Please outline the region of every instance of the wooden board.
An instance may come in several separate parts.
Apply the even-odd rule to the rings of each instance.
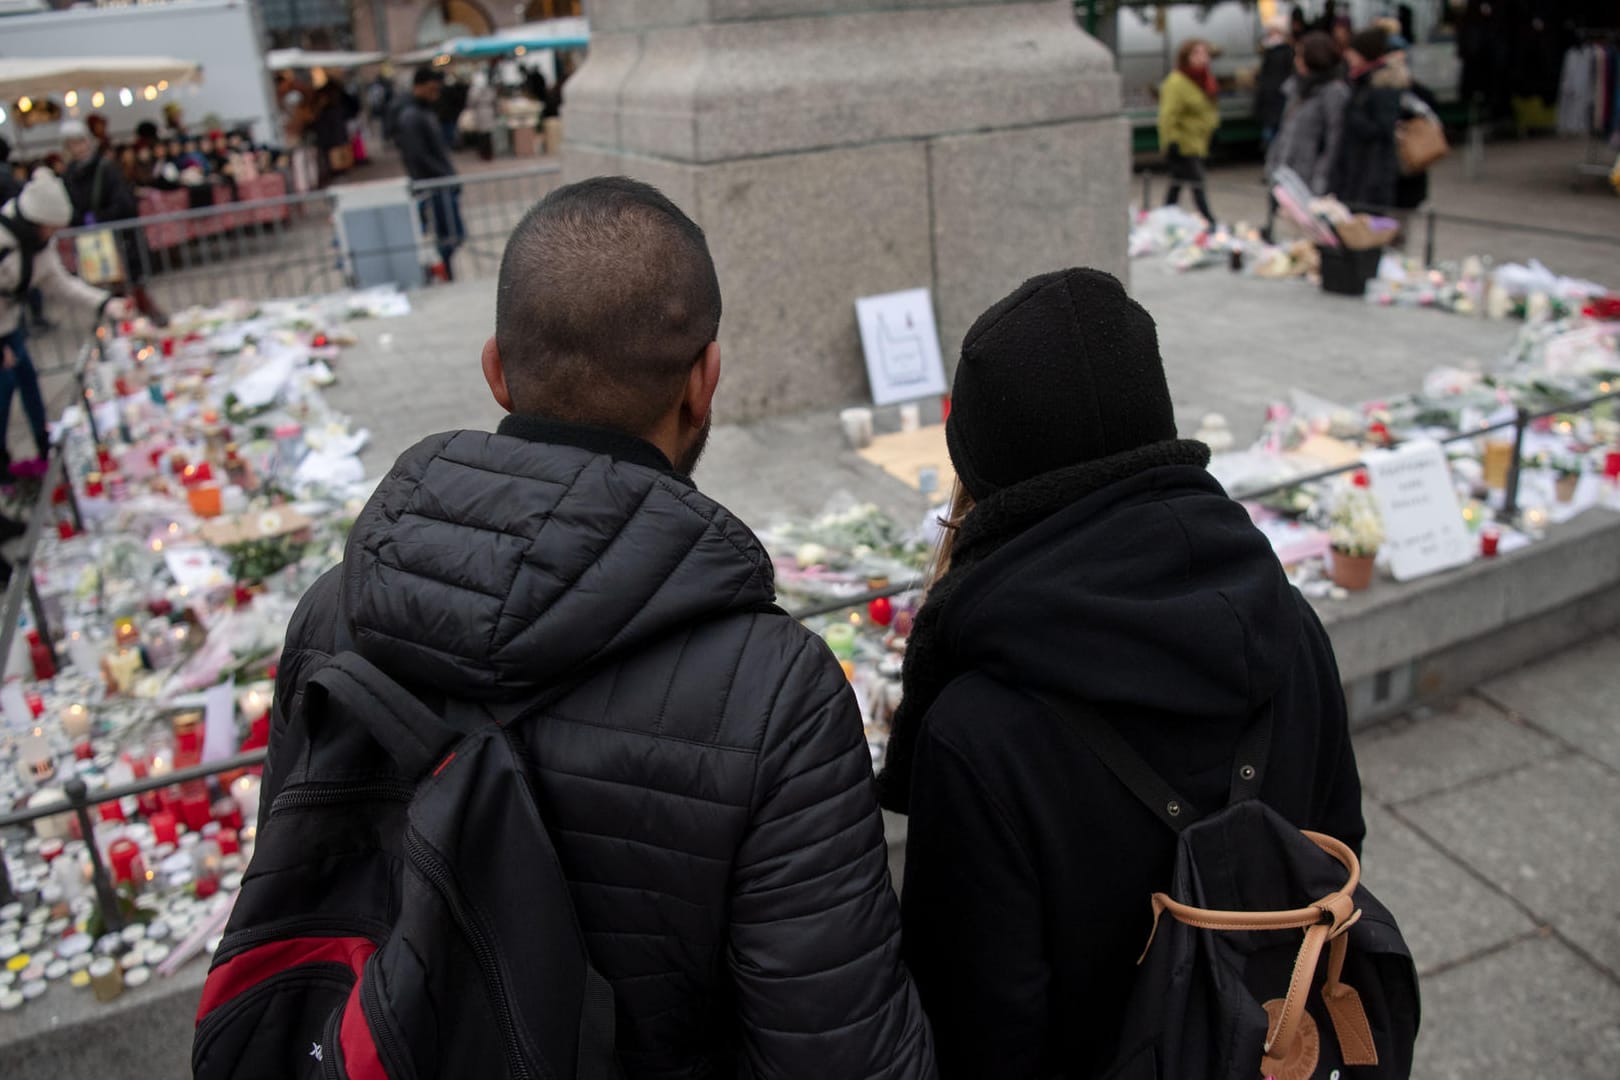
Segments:
[[[935,424],[913,431],[877,436],[868,447],[859,451],[860,456],[916,490],[921,490],[919,479],[921,469],[932,467],[938,471],[937,489],[930,495],[931,501],[938,503],[948,499],[955,480],[946,442],[944,425]]]

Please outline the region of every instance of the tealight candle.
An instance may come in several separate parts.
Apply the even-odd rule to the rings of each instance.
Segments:
[[[71,703],[63,713],[63,728],[68,737],[76,741],[85,739],[89,737],[92,724],[90,711],[82,703]]]
[[[148,821],[153,831],[155,842],[159,844],[174,844],[178,842],[177,825],[177,819],[173,813],[166,811],[159,811],[148,816]]]
[[[238,805],[243,823],[250,825],[258,820],[259,809],[260,779],[257,775],[248,774],[239,777],[230,784],[230,794]]]

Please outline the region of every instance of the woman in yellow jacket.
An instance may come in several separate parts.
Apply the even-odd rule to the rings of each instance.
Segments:
[[[1208,155],[1211,137],[1220,124],[1217,102],[1218,83],[1210,69],[1211,51],[1207,41],[1192,39],[1183,43],[1178,50],[1176,69],[1167,76],[1160,88],[1158,128],[1160,146],[1167,156],[1171,181],[1165,205],[1178,204],[1183,183],[1191,185],[1197,209],[1214,227],[1215,221],[1205,193],[1205,160]]]

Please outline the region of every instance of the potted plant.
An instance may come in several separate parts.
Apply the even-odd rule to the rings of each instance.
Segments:
[[[1370,491],[1360,485],[1343,489],[1330,514],[1331,576],[1334,583],[1342,588],[1353,591],[1365,590],[1371,584],[1376,556],[1384,540],[1383,526]]]
[[[1557,501],[1561,504],[1567,504],[1573,502],[1582,472],[1582,464],[1579,458],[1568,456],[1557,456],[1552,459],[1551,466],[1556,474],[1555,488]]]

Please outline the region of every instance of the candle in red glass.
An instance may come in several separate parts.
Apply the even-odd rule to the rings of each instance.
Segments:
[[[45,706],[43,697],[39,692],[30,691],[25,694],[25,701],[33,717],[37,719],[43,715]],[[36,632],[30,631],[31,634]]]
[[[1501,534],[1497,528],[1488,526],[1481,531],[1481,545],[1482,555],[1486,557],[1495,557],[1498,553],[1498,548]]]
[[[123,822],[127,820],[121,804],[121,800],[110,800],[99,804],[98,811],[101,821]]]
[[[39,849],[39,855],[44,862],[49,865],[64,852],[65,844],[60,840],[55,839],[42,842]]]
[[[164,809],[148,815],[149,823],[153,831],[155,841],[159,844],[174,844],[178,842],[177,821],[174,814]]]
[[[240,850],[239,832],[233,828],[225,828],[220,831],[215,838],[223,855],[239,854]]]
[[[1606,454],[1604,470],[1604,476],[1612,480],[1620,478],[1620,451],[1611,451]]]
[[[213,804],[212,812],[214,820],[220,823],[224,829],[239,830],[243,824],[241,809],[234,798],[228,796],[220,799]]]
[[[161,340],[161,355],[166,359],[174,357],[175,349],[175,339],[171,337],[166,337]]]
[[[108,849],[108,855],[115,882],[119,884],[131,884],[137,886],[144,882],[145,871],[139,847],[132,841],[126,838],[122,838],[113,842]]]
[[[95,752],[92,745],[88,740],[74,745],[74,751],[75,759],[82,761],[92,760],[95,756]]]
[[[219,879],[217,874],[206,873],[195,880],[195,895],[198,900],[206,899],[218,893],[219,889]]]
[[[70,521],[64,520],[60,520],[56,524],[59,539],[64,540],[70,540],[76,535],[74,527]]]
[[[204,792],[184,797],[181,801],[181,816],[190,831],[200,831],[211,819],[211,807],[207,794]]]

